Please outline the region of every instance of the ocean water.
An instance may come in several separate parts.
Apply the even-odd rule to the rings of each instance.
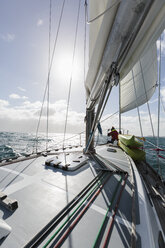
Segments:
[[[50,134],[47,139],[46,135],[42,133],[39,134],[36,143],[36,135],[33,133],[27,133],[7,132],[0,132],[0,160],[22,156],[33,153],[38,152],[45,151],[47,146],[50,150],[63,147],[63,143],[64,135],[59,133]],[[84,145],[85,140],[84,139],[84,134],[79,135],[75,134],[66,134],[65,139],[66,139],[65,144],[66,147],[71,146]],[[37,148],[36,146],[37,143]]]
[[[49,149],[53,149],[63,147],[63,141],[64,135],[58,133],[50,134],[48,138],[48,144],[45,134],[40,133],[37,142],[37,151],[36,148],[36,139],[35,134],[31,133],[26,133],[6,132],[0,132],[0,160],[8,158],[12,158],[26,155],[27,154],[35,152],[44,151],[46,150],[46,142]],[[149,164],[157,171],[158,171],[157,151],[155,149],[156,147],[152,144],[157,144],[153,137],[146,137],[145,147],[146,155],[146,159]],[[66,138],[65,145],[66,147],[76,145],[85,145],[85,134],[78,135],[74,134],[66,134]],[[164,158],[159,158],[159,162],[163,177],[165,181],[165,137],[161,137],[159,140],[159,147],[163,150],[158,153]],[[97,135],[95,138],[96,142],[98,141]],[[106,136],[105,139],[106,141]]]
[[[151,144],[155,144],[158,142],[152,137],[146,137],[145,147],[146,155],[146,160],[157,172],[158,170],[159,172],[158,167],[160,164],[160,168],[162,172],[163,179],[165,180],[165,137],[160,137],[159,140],[159,148],[163,149],[161,150],[163,151],[159,151],[159,154],[162,158],[159,157],[159,162],[157,158],[157,154],[156,147],[153,145]],[[158,166],[158,161],[159,163],[159,165]]]

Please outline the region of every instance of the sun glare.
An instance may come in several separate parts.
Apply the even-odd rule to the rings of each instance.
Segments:
[[[64,53],[60,55],[57,62],[55,70],[59,77],[61,78],[70,79],[72,73],[72,78],[75,79],[79,77],[80,77],[81,70],[80,65],[80,60],[79,62],[76,58],[72,66],[72,56],[70,54]]]

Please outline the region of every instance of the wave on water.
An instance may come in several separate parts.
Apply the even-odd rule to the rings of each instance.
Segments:
[[[24,156],[28,154],[30,154],[37,151],[38,152],[47,150],[46,149],[46,143],[50,149],[62,147],[64,135],[59,133],[50,134],[48,140],[45,134],[40,133],[36,141],[36,135],[33,133],[27,133],[7,132],[0,132],[0,160],[2,160],[8,158],[14,158],[20,156]],[[67,146],[74,145],[78,145],[81,143],[83,143],[84,137],[77,135],[75,138],[75,134],[66,134],[66,140],[65,145]],[[73,140],[69,138],[74,137]],[[37,145],[37,150],[36,147],[36,143]]]
[[[159,165],[160,166],[162,173],[164,179],[165,177],[165,137],[160,137],[159,140],[159,148],[163,149],[162,150],[161,152],[160,150],[158,154],[157,147],[157,141],[152,137],[146,137],[145,147],[146,155],[146,160],[158,173],[159,169]],[[162,156],[161,157],[160,156],[158,161],[158,156],[158,155]]]
[[[5,145],[0,145],[0,161],[1,159],[10,158],[14,158],[20,156],[20,154],[15,152],[13,148],[11,146]]]
[[[36,139],[35,134],[31,133],[26,133],[6,132],[0,132],[0,160],[22,156],[36,152]],[[156,139],[155,141],[153,137],[146,137],[145,147],[146,155],[146,160],[157,172],[158,170],[158,164],[156,146]],[[55,134],[50,134],[48,141],[48,148],[52,148],[53,149],[58,148],[62,148],[64,135],[59,133],[53,133]],[[65,146],[81,145],[79,144],[85,145],[85,136],[84,134],[80,136],[80,135],[75,136],[75,134],[66,134],[66,137]],[[160,137],[159,142],[159,147],[163,149],[164,151],[160,151],[159,154],[163,157],[159,159],[159,164],[160,164],[163,176],[165,178],[165,137]],[[37,140],[37,151],[45,151],[46,149],[46,145],[47,139],[45,135],[46,134],[39,134],[39,136]],[[97,142],[98,136],[95,137],[96,144]],[[105,139],[103,143],[106,142]],[[69,138],[74,137],[71,139]]]

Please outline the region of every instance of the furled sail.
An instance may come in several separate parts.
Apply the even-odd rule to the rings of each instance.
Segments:
[[[143,56],[135,65],[132,69],[127,75],[120,83],[120,102],[121,104],[120,109],[121,113],[128,111],[137,107],[147,102],[152,96],[155,91],[157,82],[157,49],[156,44],[155,44],[150,47],[150,48]]]
[[[122,79],[127,75],[142,56],[156,41],[164,29],[165,27],[165,0],[126,0],[122,1],[118,0],[90,0],[89,7],[89,20],[90,24],[89,45],[90,54],[89,59],[89,67],[85,84],[87,95],[87,109],[94,103],[96,104],[103,84],[107,77],[111,66],[113,62],[116,62],[120,78]],[[105,13],[102,16],[101,13]]]

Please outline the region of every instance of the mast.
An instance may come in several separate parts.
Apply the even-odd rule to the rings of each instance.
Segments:
[[[95,115],[95,113],[94,109],[90,110],[87,109],[86,112],[86,120],[85,118],[86,124],[86,147],[88,146],[88,142],[89,142],[91,136],[91,132],[92,128]],[[88,152],[93,153],[94,151],[94,135],[90,143],[88,150]]]
[[[86,123],[86,137],[85,144],[86,148],[88,145],[89,139],[90,141],[90,136],[92,128],[94,117],[94,111],[95,113],[94,109],[90,110],[86,109],[86,115],[85,119]],[[85,31],[84,36],[85,36],[84,41],[84,83],[85,85],[86,68],[86,32],[87,16],[87,0],[85,0],[85,16],[84,21],[85,19],[84,26]],[[92,138],[92,140],[89,146],[88,150],[89,154],[91,151],[93,154],[94,150],[94,138]]]

